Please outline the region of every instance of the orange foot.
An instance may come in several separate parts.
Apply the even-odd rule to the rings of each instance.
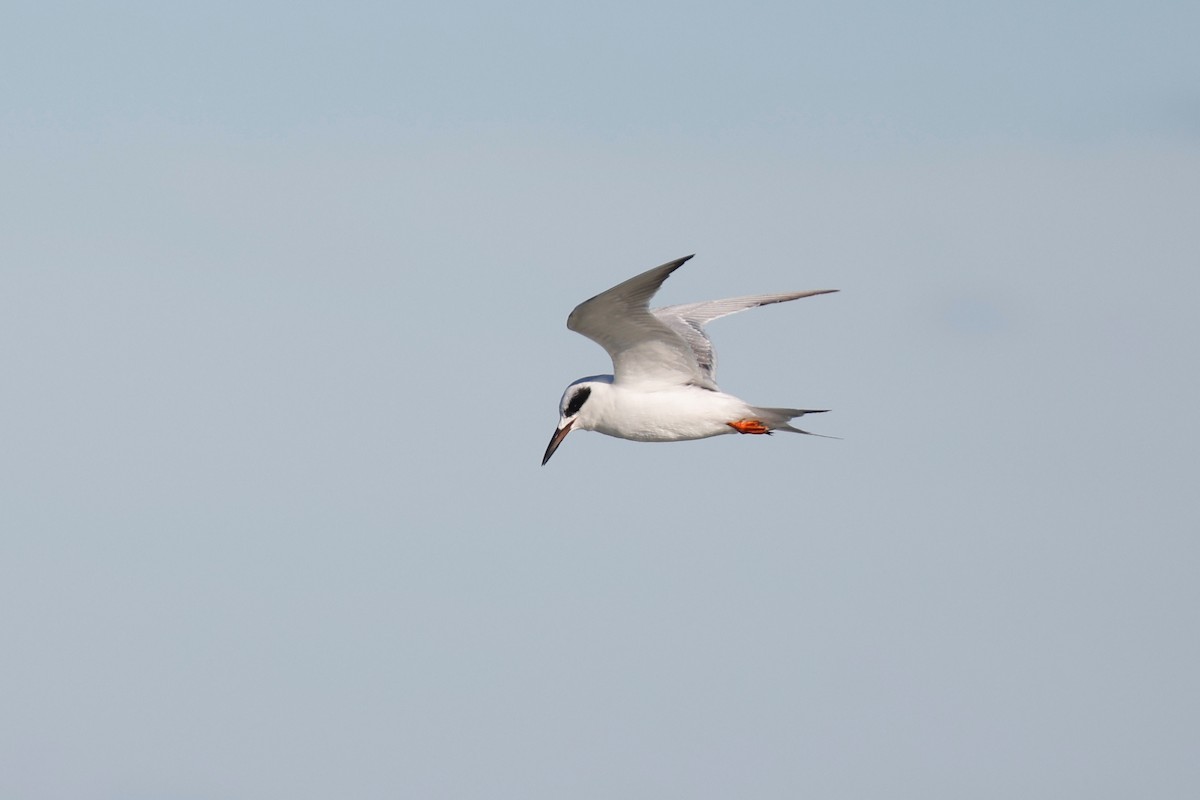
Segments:
[[[744,419],[727,423],[731,427],[740,433],[745,434],[770,434],[770,430],[761,421],[752,419]]]

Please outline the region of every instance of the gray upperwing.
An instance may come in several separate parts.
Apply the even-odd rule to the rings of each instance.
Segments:
[[[691,348],[672,325],[651,313],[648,307],[649,301],[669,275],[692,256],[687,256],[646,271],[593,297],[577,306],[568,317],[567,328],[583,335],[601,345],[613,360],[615,383],[649,385],[674,385],[704,380],[704,375],[695,362]]]
[[[650,312],[684,339],[695,355],[695,359],[711,388],[716,388],[716,359],[712,344],[704,329],[704,325],[716,319],[756,307],[839,291],[826,289],[790,293],[757,295],[687,304],[676,305],[655,309]]]

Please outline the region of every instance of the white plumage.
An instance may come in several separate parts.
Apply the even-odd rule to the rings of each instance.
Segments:
[[[568,328],[597,342],[609,353],[614,365],[613,375],[592,376],[572,382],[561,397],[559,423],[542,460],[545,464],[571,429],[592,430],[616,437],[641,441],[679,441],[732,433],[769,433],[774,430],[808,433],[788,424],[791,419],[817,410],[758,407],[719,390],[715,378],[716,357],[703,325],[716,319],[751,308],[837,291],[824,290],[758,295],[649,309],[649,302],[668,276],[693,256],[687,256],[646,271],[578,305],[568,317]]]

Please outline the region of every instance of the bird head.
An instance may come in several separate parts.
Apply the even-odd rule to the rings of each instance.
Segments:
[[[546,464],[570,431],[576,427],[582,430],[591,429],[589,400],[594,399],[595,394],[607,390],[612,381],[612,376],[590,376],[571,383],[562,394],[559,407],[560,417],[557,427],[544,454],[542,465]]]

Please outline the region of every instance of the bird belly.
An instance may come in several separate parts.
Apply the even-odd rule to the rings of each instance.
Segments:
[[[699,439],[735,432],[727,423],[744,417],[747,412],[747,405],[735,397],[692,387],[656,392],[617,392],[613,403],[594,423],[594,430],[612,436],[636,441],[663,442]]]

